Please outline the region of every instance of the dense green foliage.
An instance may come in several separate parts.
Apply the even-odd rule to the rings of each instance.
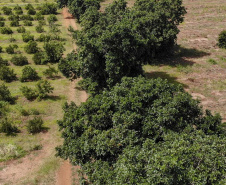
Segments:
[[[126,8],[126,0],[117,0],[107,7],[104,13],[100,13],[97,7],[93,6],[86,10],[84,14],[81,13],[80,21],[83,27],[82,31],[75,31],[74,36],[78,48],[76,56],[67,58],[65,62],[60,64],[62,69],[73,69],[70,71],[66,71],[65,75],[71,74],[76,77],[81,76],[84,80],[82,84],[91,92],[94,88],[97,92],[105,88],[110,88],[120,81],[122,77],[127,76],[132,77],[137,76],[143,73],[142,68],[142,64],[149,62],[150,63],[153,58],[168,54],[175,44],[179,29],[177,28],[178,24],[182,22],[185,11],[181,0],[165,0],[161,1],[151,0],[137,0],[133,8]],[[72,64],[71,68],[67,67]],[[72,7],[69,6],[71,12]],[[79,8],[74,6],[73,6],[73,8]]]
[[[22,34],[22,38],[24,42],[34,41],[34,35],[32,35],[28,32],[26,32]]]
[[[219,35],[218,41],[218,45],[221,49],[222,48],[226,49],[226,30],[223,30]]]
[[[37,93],[35,89],[30,88],[26,86],[22,86],[20,89],[22,93],[27,99],[31,101],[32,100],[36,99],[37,97]]]
[[[5,15],[9,15],[12,14],[12,9],[10,7],[4,6],[3,5],[2,10]]]
[[[38,80],[40,77],[39,77],[37,72],[33,68],[29,66],[25,66],[22,71],[22,75],[20,79],[21,82],[34,81]]]
[[[48,66],[49,68],[44,71],[43,70],[43,75],[47,77],[48,78],[54,78],[58,73],[58,72],[54,67]]]
[[[57,12],[57,4],[53,3],[44,3],[46,4],[42,4],[42,6],[40,8],[40,13],[43,15],[56,14]]]
[[[8,88],[5,84],[1,84],[0,87],[0,101],[3,101],[11,103],[11,104],[14,103],[15,99],[16,98],[12,97],[11,93]]]
[[[30,40],[30,42],[29,40],[27,44],[24,48],[25,52],[29,54],[33,54],[38,52],[39,50],[37,43],[38,42],[36,42],[32,40]]]
[[[19,48],[18,47],[18,45],[14,44],[15,45],[10,45],[6,47],[6,52],[9,54],[14,54],[15,53],[15,49]]]
[[[18,33],[25,33],[26,31],[25,27],[21,26],[23,27],[20,27],[17,29]]]
[[[8,61],[4,59],[0,56],[0,67],[3,66],[8,66],[9,65]],[[1,47],[0,49],[1,51]]]
[[[11,28],[7,27],[4,27],[0,28],[0,33],[3,34],[12,34],[13,32]]]
[[[34,119],[28,121],[27,129],[29,133],[34,133],[32,134],[40,132],[43,130],[43,125],[44,123],[41,117],[34,117]]]
[[[11,82],[17,79],[16,75],[13,69],[11,69],[7,66],[0,66],[0,80],[2,80],[6,82]]]
[[[5,133],[7,134],[5,135],[14,135],[14,134],[19,132],[19,130],[16,126],[11,123],[11,121],[6,118],[1,120],[0,121],[0,132]]]
[[[204,114],[197,100],[193,100],[191,96],[183,90],[182,86],[177,86],[160,79],[148,80],[142,77],[132,78],[122,78],[122,83],[115,86],[109,91],[105,91],[101,94],[91,97],[84,103],[77,107],[74,103],[66,104],[64,108],[65,114],[63,120],[59,121],[59,125],[63,132],[64,144],[57,148],[58,155],[65,159],[69,158],[72,164],[77,165],[81,165],[82,170],[88,177],[88,182],[92,184],[128,184],[179,185],[184,184],[188,185],[193,184],[225,184],[225,177],[225,136],[221,126],[221,118],[218,114],[213,115],[208,111]]]
[[[18,55],[16,55],[11,58],[11,61],[14,65],[19,66],[27,65],[28,63],[28,61],[27,57],[20,54]]]

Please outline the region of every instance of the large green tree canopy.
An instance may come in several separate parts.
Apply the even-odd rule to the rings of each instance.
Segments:
[[[105,88],[110,88],[120,81],[123,76],[134,77],[143,73],[142,68],[142,64],[150,62],[152,58],[165,54],[171,50],[176,42],[176,37],[179,32],[177,25],[183,21],[183,16],[185,13],[185,9],[182,5],[182,0],[137,0],[133,8],[127,8],[125,0],[116,0],[106,8],[105,13],[100,13],[97,6],[90,6],[80,18],[83,29],[74,33],[74,36],[78,49],[75,54],[75,57],[69,57],[62,61],[58,68],[67,76],[71,74],[76,77],[80,76],[84,79],[83,84],[88,90],[97,92]]]
[[[65,113],[63,120],[58,123],[63,132],[61,136],[65,139],[63,145],[57,148],[58,155],[65,159],[69,158],[72,164],[77,165],[81,165],[83,171],[88,177],[88,181],[93,184],[152,184],[156,185],[207,184],[225,184],[225,136],[221,127],[221,118],[218,114],[213,115],[207,110],[204,114],[197,100],[193,100],[191,96],[184,91],[182,87],[170,84],[165,80],[158,79],[152,80],[147,80],[142,77],[130,78],[132,77],[126,77],[122,79],[122,83],[116,85],[110,91],[106,91],[89,99],[78,107],[73,103],[65,105],[64,109]]]

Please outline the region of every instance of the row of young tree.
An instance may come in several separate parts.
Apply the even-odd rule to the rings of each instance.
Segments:
[[[87,101],[78,106],[73,103],[64,105],[64,119],[58,122],[64,139],[63,145],[57,147],[57,155],[65,159],[69,159],[72,164],[81,166],[82,173],[81,184],[147,184],[160,185],[203,184],[207,185],[214,184],[225,184],[225,156],[225,130],[222,126],[222,120],[219,114],[213,115],[209,110],[203,111],[198,100],[194,100],[181,86],[171,84],[161,79],[146,79],[143,75],[142,64],[151,63],[154,58],[166,56],[176,43],[176,37],[179,31],[177,27],[183,20],[185,9],[182,5],[182,0],[137,0],[132,8],[127,8],[125,0],[117,0],[107,7],[103,13],[99,11],[100,1],[80,0],[58,0],[59,7],[68,6],[70,11],[82,25],[82,31],[72,31],[78,47],[77,51],[73,52],[60,62],[59,68],[65,76],[72,78],[82,77],[81,86],[92,94]]]

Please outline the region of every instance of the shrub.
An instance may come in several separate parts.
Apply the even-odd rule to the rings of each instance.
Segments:
[[[0,21],[5,21],[5,18],[1,16],[0,17]]]
[[[4,52],[3,51],[3,49],[0,45],[0,53]],[[1,57],[1,56],[0,55],[0,57]]]
[[[25,27],[26,26],[32,26],[33,25],[32,21],[26,20],[23,21]]]
[[[34,16],[34,20],[39,20],[37,21],[41,20],[44,20],[45,19],[43,15],[39,12],[35,14],[37,15]]]
[[[25,52],[29,54],[33,54],[37,52],[38,52],[39,48],[38,50],[37,43],[34,41],[30,40],[24,48]]]
[[[37,97],[38,101],[39,101],[47,97],[48,95],[48,93],[52,93],[54,89],[51,85],[50,82],[49,82],[46,80],[40,80],[36,85],[36,87],[38,95]]]
[[[0,27],[4,27],[5,26],[5,22],[0,21]]]
[[[13,27],[18,27],[19,25],[19,21],[17,20],[10,22],[10,26]]]
[[[36,65],[44,65],[48,62],[45,60],[45,54],[42,52],[38,52],[33,55],[32,59]]]
[[[23,13],[23,10],[22,9],[20,10],[15,10],[15,14],[20,15],[24,14]]]
[[[35,9],[30,9],[27,11],[28,15],[35,15],[36,13]]]
[[[8,20],[13,21],[19,21],[20,19],[18,15],[13,15],[15,14],[11,15],[8,17]]]
[[[59,20],[57,19],[56,15],[52,14],[48,16],[47,20],[49,24],[52,24],[56,22],[57,21]]]
[[[28,64],[28,60],[26,56],[22,56],[21,54],[19,55],[13,56],[11,60],[11,61],[14,65],[19,66],[27,65]]]
[[[37,25],[35,28],[38,33],[40,33],[44,32],[44,29],[42,25]]]
[[[15,102],[15,98],[13,97],[12,96],[7,86],[3,83],[3,84],[0,85],[0,101],[3,101],[11,103],[11,104]]]
[[[29,66],[25,66],[22,71],[22,77],[20,79],[21,82],[34,81],[38,80],[40,77],[39,77],[37,72],[34,70],[36,69],[34,69]]]
[[[34,35],[32,35],[28,32],[22,34],[22,38],[24,42],[34,41]]]
[[[39,19],[38,24],[43,26],[46,25],[46,21],[44,20],[40,20]]]
[[[20,89],[22,93],[27,99],[31,101],[37,98],[38,94],[37,96],[37,91],[33,89],[26,86],[22,86]]]
[[[43,129],[43,125],[44,123],[41,117],[34,117],[34,119],[28,121],[27,129],[29,133],[33,133],[32,134],[41,132]]]
[[[43,75],[44,75],[48,78],[54,78],[58,73],[58,72],[54,67],[48,66],[49,68],[44,71],[43,70]]]
[[[221,48],[226,49],[226,30],[223,30],[219,35],[218,42],[218,46]]]
[[[0,101],[0,118],[4,117],[7,113],[9,110],[8,106],[8,102],[2,101]]]
[[[17,4],[14,8],[14,10],[22,10],[22,8]]]
[[[212,59],[208,59],[207,62],[211,64],[216,65],[217,64],[216,60]]]
[[[4,27],[0,28],[1,35],[2,34],[12,34],[13,32],[11,28],[7,27]]]
[[[14,70],[9,68],[10,67],[5,66],[1,66],[0,69],[0,80],[2,80],[6,82],[12,82],[12,81],[17,79],[16,74],[15,75]]]
[[[19,129],[14,125],[12,125],[12,121],[10,121],[6,118],[2,120],[1,119],[0,126],[0,132],[5,133],[7,134],[5,135],[14,135],[14,134],[19,132]]]
[[[17,28],[18,33],[25,33],[26,31],[25,27],[22,26],[22,27]]]
[[[25,8],[26,10],[33,9],[34,9],[33,5],[29,3],[27,4],[26,4]]]
[[[6,48],[6,52],[9,54],[13,54],[16,52],[14,50],[18,48],[18,45],[14,44],[15,45],[10,45],[7,47]]]
[[[43,15],[56,14],[57,12],[57,4],[53,3],[44,3],[46,4],[42,4],[42,6],[40,8],[40,13]]]
[[[22,15],[20,18],[20,20],[24,20],[33,21],[34,20],[32,16],[30,15]]]
[[[51,40],[51,36],[50,35],[40,34],[40,35],[36,40],[36,41],[43,42],[49,42]]]
[[[60,61],[62,57],[63,53],[63,52],[65,49],[63,46],[63,44],[58,42],[50,41],[51,42],[46,42],[43,47],[46,53],[46,56],[47,62],[52,63],[56,63]]]
[[[5,15],[9,15],[12,14],[12,9],[8,7],[4,6],[2,9],[2,10]]]
[[[4,60],[0,55],[0,67],[3,66],[8,66],[9,64],[7,60]]]

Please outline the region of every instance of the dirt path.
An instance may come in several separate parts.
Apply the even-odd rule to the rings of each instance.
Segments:
[[[71,185],[72,183],[72,175],[74,180],[75,178],[77,183],[78,181],[79,175],[78,177],[77,171],[79,168],[79,166],[77,166],[73,167],[73,175],[72,172],[72,165],[68,162],[70,161],[64,161],[59,170],[57,171],[56,176],[56,184],[59,185]],[[76,85],[80,79],[75,79],[77,80],[73,80],[70,85],[68,95],[68,102],[74,101],[76,104],[80,104],[81,102],[85,102],[88,97],[87,93],[84,91],[79,91],[79,95],[75,88],[76,86]],[[64,18],[63,25],[68,28],[71,26],[76,30],[78,29],[78,27],[75,20],[71,14],[69,13],[67,8],[64,8],[62,12],[62,14]],[[75,44],[74,43],[73,47],[76,51],[77,48]]]
[[[41,165],[43,165],[44,161],[43,159],[44,159],[51,155],[52,152],[55,152],[55,147],[54,143],[52,139],[50,139],[51,135],[47,132],[48,133],[41,133],[42,140],[41,144],[43,147],[42,149],[34,152],[21,159],[17,160],[9,161],[1,165],[5,167],[1,172],[0,175],[0,184],[6,184],[4,183],[11,184],[15,184],[20,183],[21,179],[25,178],[29,176],[33,173],[38,170]]]

